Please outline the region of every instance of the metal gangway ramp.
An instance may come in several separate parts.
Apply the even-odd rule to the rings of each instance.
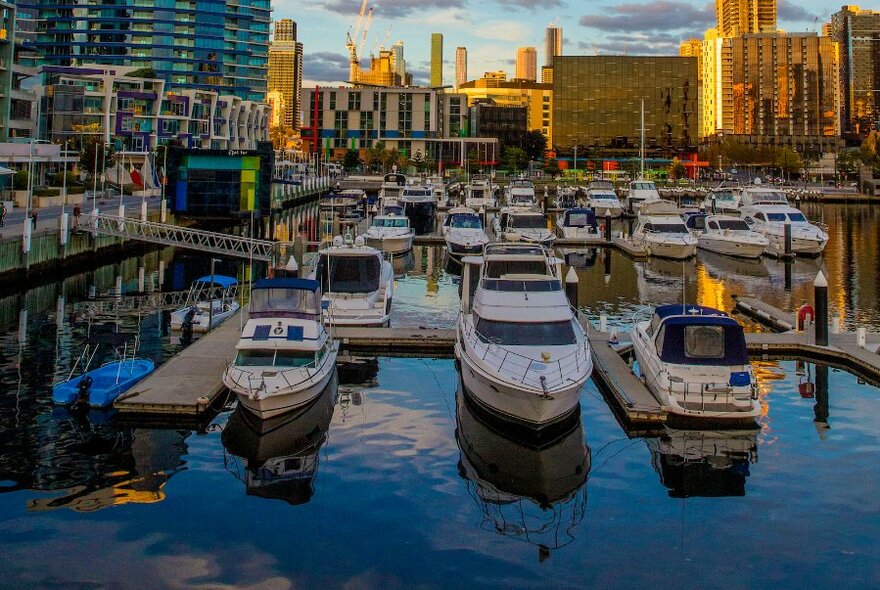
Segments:
[[[280,243],[267,240],[259,239],[166,224],[136,218],[98,213],[87,214],[81,228],[96,235],[114,236],[126,239],[138,240],[168,246],[172,246],[205,252],[210,254],[269,262],[273,261]]]

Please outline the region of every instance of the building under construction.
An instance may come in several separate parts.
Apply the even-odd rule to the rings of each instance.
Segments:
[[[369,29],[372,22],[373,8],[367,9],[367,0],[363,0],[361,6],[359,15],[353,29],[349,30],[346,34],[346,47],[349,52],[349,82],[354,85],[375,86],[411,86],[413,77],[405,71],[405,63],[403,57],[403,44],[399,41],[393,45],[391,49],[379,48],[378,57],[372,52],[370,56],[370,65],[368,69],[361,68],[360,61],[366,42]]]

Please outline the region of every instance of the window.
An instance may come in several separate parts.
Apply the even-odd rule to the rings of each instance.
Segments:
[[[690,358],[724,358],[724,328],[721,326],[697,326],[685,326],[685,355]]]
[[[786,219],[786,215],[783,213],[768,213],[767,216],[768,221],[777,222],[784,222]]]
[[[348,95],[348,110],[360,111],[361,106],[361,94],[358,92],[350,92]]]
[[[726,230],[739,231],[749,231],[750,229],[747,223],[741,219],[723,219],[718,222],[720,229]]]
[[[788,216],[789,220],[794,223],[803,223],[808,221],[802,213],[789,213]]]
[[[375,291],[379,288],[380,269],[380,259],[376,256],[332,256],[328,258],[325,254],[320,260],[316,277],[324,287],[325,292],[369,293]]]
[[[477,335],[481,341],[508,346],[547,346],[570,345],[576,344],[577,340],[571,320],[565,321],[536,323],[495,321],[478,318],[476,326]]]

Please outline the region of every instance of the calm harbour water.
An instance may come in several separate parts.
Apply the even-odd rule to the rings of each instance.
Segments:
[[[340,384],[302,415],[259,426],[230,406],[202,430],[152,429],[121,424],[108,414],[71,415],[48,402],[52,378],[65,376],[88,336],[106,334],[111,323],[124,333],[140,333],[143,354],[160,361],[175,352],[160,314],[104,313],[89,323],[87,300],[91,284],[99,294],[113,289],[118,274],[128,290],[138,289],[138,266],[156,287],[160,260],[164,263],[163,289],[183,288],[207,270],[205,258],[164,251],[26,292],[0,296],[0,567],[4,587],[241,587],[264,588],[327,587],[374,588],[447,587],[784,587],[829,584],[868,588],[880,584],[877,538],[880,533],[878,390],[845,372],[793,361],[757,362],[765,411],[755,432],[624,432],[591,380],[582,392],[580,415],[554,441],[538,446],[505,430],[463,401],[453,360],[381,358],[340,370]],[[827,206],[807,211],[831,224],[833,237],[823,261],[796,261],[787,291],[784,265],[768,259],[754,264],[700,257],[691,263],[633,262],[611,253],[611,276],[606,281],[604,255],[580,261],[581,305],[593,317],[604,311],[622,325],[642,305],[687,299],[731,309],[731,293],[753,295],[790,310],[810,298],[812,280],[821,265],[829,272],[831,306],[848,324],[880,329],[877,212],[866,206]],[[451,326],[456,316],[457,286],[438,248],[416,248],[411,258],[400,261],[393,325]],[[63,288],[65,318],[58,330],[58,297]],[[19,330],[22,307],[27,308],[25,340]]]

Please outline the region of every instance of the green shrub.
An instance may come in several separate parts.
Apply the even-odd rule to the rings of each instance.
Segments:
[[[26,170],[20,170],[15,173],[13,181],[13,185],[15,190],[26,190],[28,187],[28,174]]]

